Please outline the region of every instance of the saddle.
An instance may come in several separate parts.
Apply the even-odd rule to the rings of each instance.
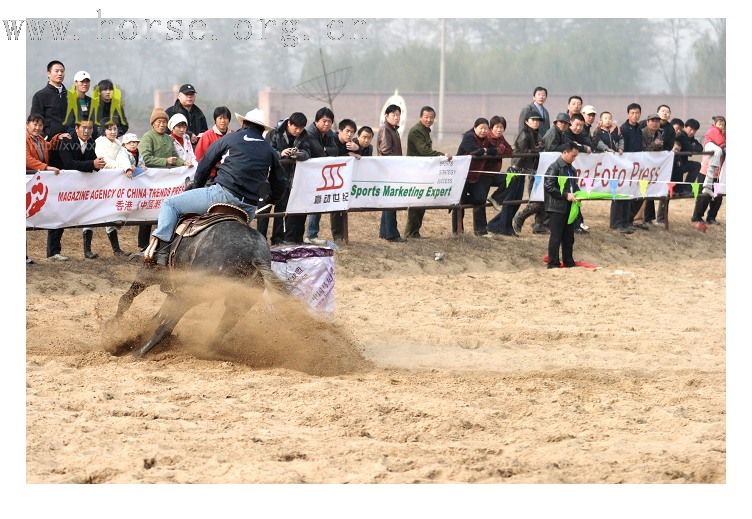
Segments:
[[[168,263],[170,269],[174,268],[174,257],[179,247],[183,237],[190,237],[194,236],[216,224],[223,221],[238,221],[246,225],[250,225],[250,219],[248,214],[242,209],[233,205],[222,203],[216,203],[209,207],[206,213],[202,214],[186,214],[179,221],[175,231],[175,237],[170,248]]]

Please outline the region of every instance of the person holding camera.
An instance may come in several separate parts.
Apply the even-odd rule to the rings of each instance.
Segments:
[[[311,157],[306,130],[307,118],[302,112],[294,112],[286,119],[279,122],[275,128],[266,133],[265,138],[277,153],[280,159],[280,163],[287,176],[287,186],[281,198],[274,208],[274,212],[285,212],[289,198],[297,162],[306,160]],[[306,214],[293,214],[283,217],[275,217],[272,229],[271,244],[275,245],[284,243],[295,244],[302,244],[305,230]],[[268,218],[258,219],[257,228],[265,237],[268,229]]]

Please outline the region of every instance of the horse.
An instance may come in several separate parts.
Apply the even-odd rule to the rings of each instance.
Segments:
[[[152,320],[152,326],[157,326],[148,341],[133,353],[138,357],[143,357],[169,335],[186,312],[200,302],[188,297],[186,293],[190,287],[182,286],[180,276],[172,275],[179,271],[199,272],[203,275],[236,279],[279,292],[286,292],[286,286],[271,272],[271,252],[265,238],[245,222],[238,219],[223,219],[205,228],[193,236],[184,235],[173,241],[171,256],[172,272],[165,267],[145,265],[140,269],[127,292],[120,297],[117,310],[113,319],[116,323],[130,307],[134,299],[148,287],[159,283],[167,296],[160,309]],[[215,341],[220,341],[232,328],[247,309],[245,302],[228,294],[225,298],[225,311],[215,332]]]

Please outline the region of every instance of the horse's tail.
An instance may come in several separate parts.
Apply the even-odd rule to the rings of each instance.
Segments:
[[[281,279],[273,272],[269,266],[259,261],[254,261],[252,262],[256,271],[261,277],[265,289],[274,293],[286,295],[290,294],[289,286],[285,281]]]

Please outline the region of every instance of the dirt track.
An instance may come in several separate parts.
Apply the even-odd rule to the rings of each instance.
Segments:
[[[101,328],[138,267],[111,258],[103,228],[95,232],[94,248],[103,256],[94,261],[82,259],[80,231],[65,231],[62,250],[72,261],[52,264],[43,260],[45,232],[28,232],[28,252],[38,263],[27,268],[27,482],[725,482],[725,226],[714,226],[704,235],[689,227],[690,201],[673,201],[671,232],[659,228],[626,237],[607,230],[608,203],[590,203],[584,210],[592,234],[576,238],[575,258],[600,264],[601,270],[569,269],[548,272],[541,263],[548,237],[530,234],[529,225],[518,239],[449,238],[449,216],[441,210],[427,213],[423,240],[394,245],[378,240],[378,212],[351,217],[351,243],[337,254],[337,316],[332,323],[314,323],[290,305],[275,314],[255,305],[219,352],[205,346],[223,306],[216,302],[190,310],[165,347],[146,360],[110,356]],[[163,296],[155,286],[139,297],[122,333],[132,333],[159,308]],[[126,229],[120,243],[135,247],[135,228]],[[446,254],[444,261],[433,260],[437,250]]]

